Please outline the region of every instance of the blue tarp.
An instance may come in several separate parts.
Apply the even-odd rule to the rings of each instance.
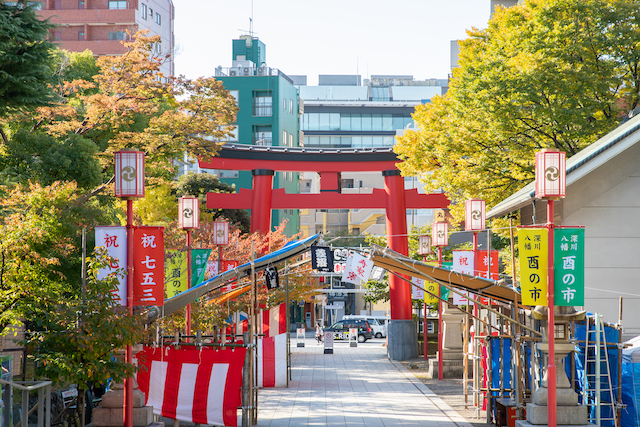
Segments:
[[[640,363],[631,361],[631,352],[640,350],[639,348],[625,350],[623,353],[622,374],[622,403],[627,406],[622,408],[621,425],[627,427],[636,427],[640,426]]]

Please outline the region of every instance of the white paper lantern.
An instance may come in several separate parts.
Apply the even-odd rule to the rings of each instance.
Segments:
[[[564,198],[566,195],[566,153],[558,151],[553,151],[543,150],[535,154],[535,198]]]
[[[145,172],[144,153],[139,151],[123,151],[114,152],[115,162],[115,196],[123,198],[137,198],[144,197],[145,193],[145,181],[144,183]]]
[[[418,254],[421,255],[426,255],[431,254],[432,251],[431,246],[431,236],[427,235],[422,235],[420,236],[419,237],[419,241]]]
[[[486,220],[485,201],[478,199],[465,200],[465,231],[480,231],[486,229]]]
[[[434,222],[432,225],[432,245],[437,247],[440,246],[448,246],[448,232],[449,232],[448,228],[449,224],[446,222]]]
[[[179,207],[179,215],[178,224],[179,228],[186,229],[191,229],[199,227],[199,199],[195,197],[189,196],[185,196],[178,199]]]
[[[216,221],[213,223],[214,227],[214,238],[213,245],[228,245],[229,235],[229,223],[225,221]]]

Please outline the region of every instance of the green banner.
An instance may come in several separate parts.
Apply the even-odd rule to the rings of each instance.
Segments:
[[[554,304],[558,306],[584,306],[584,228],[565,228],[559,227],[554,230]]]
[[[192,266],[191,287],[194,287],[199,284],[203,282],[208,261],[210,255],[212,251],[211,249],[191,249],[191,260]]]

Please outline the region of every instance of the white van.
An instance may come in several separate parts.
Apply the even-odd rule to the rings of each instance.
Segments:
[[[372,329],[373,336],[376,338],[383,338],[387,336],[387,320],[388,320],[385,316],[363,315],[346,315],[341,318],[344,319],[363,319],[368,321]]]

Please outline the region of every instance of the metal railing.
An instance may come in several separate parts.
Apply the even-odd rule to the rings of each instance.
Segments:
[[[21,421],[15,425],[15,427],[24,426],[28,426],[29,408],[29,392],[38,390],[38,402],[34,410],[37,406],[38,420],[38,427],[50,427],[51,419],[50,415],[51,411],[51,381],[22,381],[14,382],[0,379],[0,384],[11,387],[12,391],[14,389],[22,390],[22,400]],[[5,406],[10,410],[9,402],[5,402]],[[22,421],[27,420],[26,423]]]

